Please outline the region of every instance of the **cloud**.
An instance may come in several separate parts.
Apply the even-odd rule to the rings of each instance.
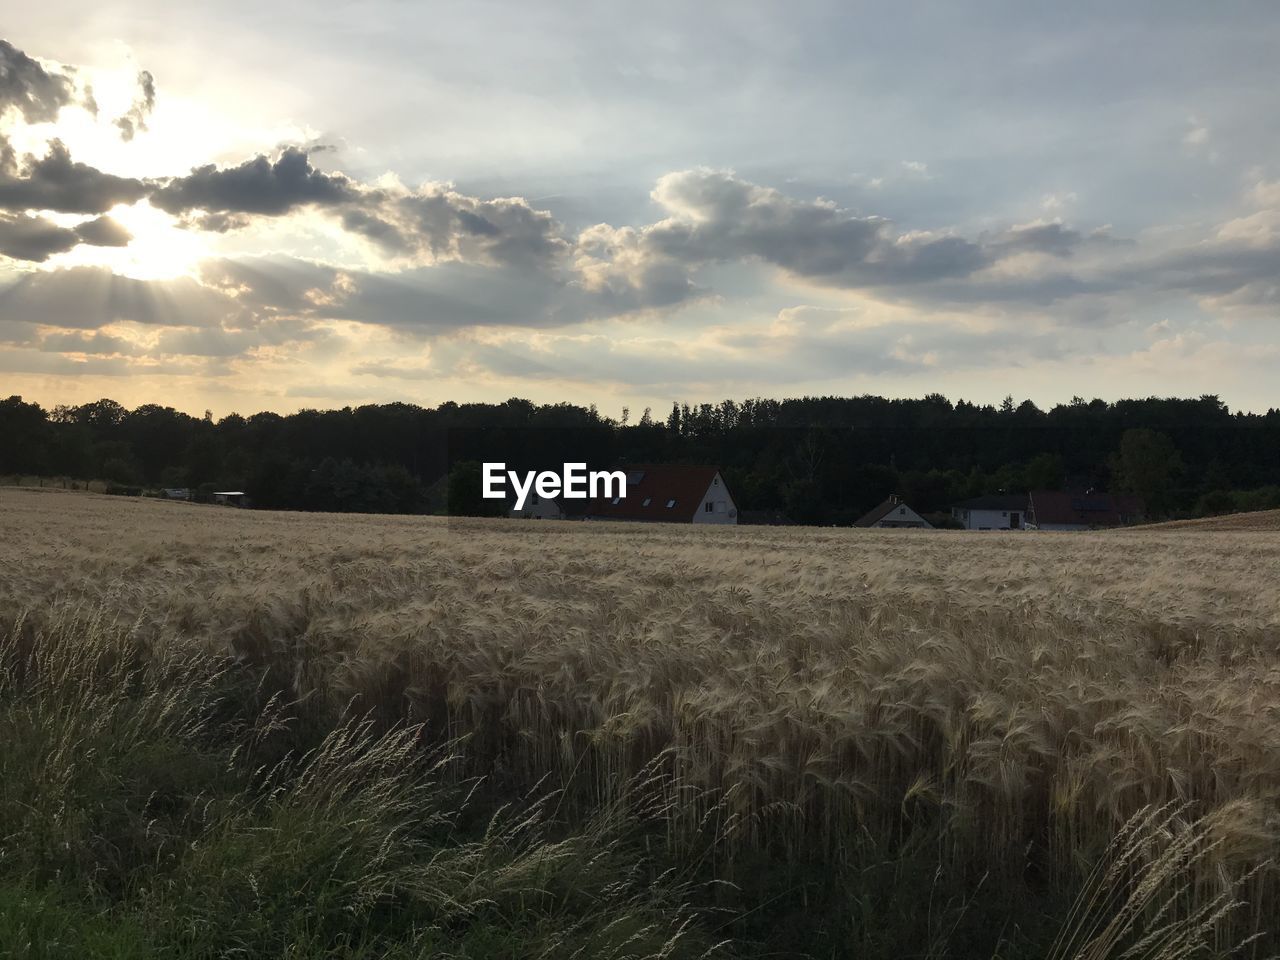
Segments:
[[[46,157],[38,158],[28,155],[22,168],[12,172],[0,172],[0,209],[16,211],[27,210],[48,210],[66,213],[103,214],[117,204],[131,204],[142,198],[148,190],[143,181],[104,173],[88,165],[73,161],[67,148],[58,140],[52,140]]]
[[[106,215],[81,223],[73,229],[82,242],[98,246],[114,246],[119,247],[126,246],[132,239],[131,233],[117,222]]]
[[[1188,128],[1182,139],[1184,144],[1190,147],[1200,147],[1208,143],[1210,139],[1210,129],[1204,122],[1195,116],[1187,117]]]
[[[269,321],[241,329],[226,329],[219,327],[173,328],[162,330],[153,351],[155,355],[174,355],[229,358],[245,355],[261,347],[277,346],[302,342],[313,342],[331,336],[330,332],[303,321]]]
[[[390,254],[428,262],[457,261],[532,270],[552,269],[571,251],[561,226],[548,212],[534,209],[525,199],[517,197],[484,199],[463,195],[445,184],[428,184],[414,192],[373,192],[365,196],[364,205],[344,212],[344,227],[368,238]]]
[[[289,146],[273,161],[261,154],[236,166],[221,169],[211,164],[194,169],[189,175],[168,180],[151,194],[151,204],[174,215],[184,215],[196,210],[215,215],[248,215],[279,216],[308,205],[329,207],[358,200],[359,192],[351,180],[339,174],[326,174],[312,166],[306,150]]]
[[[546,327],[579,322],[596,314],[588,297],[565,282],[547,274],[455,262],[385,273],[348,269],[286,257],[210,260],[200,267],[203,284],[226,293],[236,304],[259,317],[294,317],[357,321],[425,335],[478,326]]]
[[[15,374],[28,374],[32,373],[59,376],[75,376],[90,375],[127,377],[136,374],[140,371],[131,360],[123,357],[91,357],[83,359],[59,353],[50,353],[29,349],[0,350],[0,372]],[[162,369],[148,368],[147,372],[170,372]]]
[[[349,370],[353,375],[370,376],[403,380],[421,380],[436,379],[440,377],[440,372],[431,363],[419,364],[408,364],[386,361],[373,361],[353,365]]]
[[[281,217],[308,206],[335,216],[347,232],[370,241],[382,254],[404,266],[455,261],[532,270],[551,269],[565,258],[571,249],[560,224],[550,215],[518,197],[485,199],[464,195],[446,184],[429,183],[415,191],[394,187],[365,186],[339,173],[326,173],[313,166],[307,148],[287,147],[273,160],[262,154],[233,167],[205,166],[155,185],[150,202],[199,229],[220,232],[243,228],[255,217]]]
[[[146,119],[154,109],[155,101],[155,91],[154,78],[149,71],[143,70],[138,75],[139,92],[129,110],[115,121],[115,125],[120,131],[122,139],[127,142],[132,140],[137,132],[147,130]]]
[[[19,260],[41,262],[53,255],[71,249],[81,241],[75,231],[60,226],[45,218],[26,214],[0,214],[0,255]]]
[[[0,214],[0,255],[29,262],[43,262],[53,255],[64,252],[83,242],[99,246],[124,246],[132,239],[126,230],[108,217],[101,217],[69,228],[59,225],[44,217],[28,214]]]
[[[75,101],[75,82],[68,72],[47,68],[5,40],[0,39],[0,116],[14,109],[28,124],[54,121],[60,110]]]
[[[117,356],[140,356],[145,352],[143,347],[130,340],[100,331],[88,333],[79,331],[61,331],[47,334],[39,341],[39,349],[46,352],[65,353],[76,353]]]
[[[991,239],[988,243],[989,248],[1006,254],[1027,253],[1041,253],[1059,257],[1069,257],[1085,239],[1076,231],[1056,222],[1038,222],[1015,226]]]
[[[703,264],[756,260],[779,268],[792,276],[828,286],[852,288],[917,284],[943,278],[968,276],[993,262],[997,253],[960,236],[919,231],[900,234],[886,218],[855,215],[826,200],[800,201],[773,189],[746,181],[727,171],[702,168],[667,174],[659,179],[651,195],[668,216],[629,235],[595,228],[584,236],[584,242],[605,253],[584,264],[591,286],[612,290],[650,291],[655,288],[669,292],[682,288],[688,293],[696,289],[688,272]]]

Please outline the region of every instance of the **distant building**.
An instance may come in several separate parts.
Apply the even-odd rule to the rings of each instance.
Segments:
[[[854,527],[869,528],[905,528],[932,529],[932,525],[895,495],[888,498],[854,523]]]
[[[523,507],[519,508],[515,506],[516,499],[514,495],[508,498],[508,515],[513,518],[541,520],[546,519],[564,519],[565,515],[557,498],[540,498],[536,493],[530,492]]]
[[[623,466],[627,479],[625,496],[595,499],[589,502],[585,512],[587,519],[731,525],[738,523],[738,510],[719,470],[713,466],[669,465],[646,465]]]
[[[963,501],[950,507],[952,516],[967,530],[1025,530],[1029,506],[1029,497],[1024,494],[998,494],[978,497]]]
[[[191,492],[189,488],[165,488],[161,491],[164,499],[175,500],[185,501],[191,499]]]
[[[1078,531],[1123,526],[1139,522],[1144,518],[1145,506],[1140,497],[1105,493],[1073,493],[1054,491],[1037,491],[1030,494],[1027,523],[1032,529],[1060,531]]]
[[[241,491],[216,491],[212,493],[212,503],[221,505],[242,506],[247,506],[247,495]]]
[[[538,520],[547,519],[561,520],[566,519],[582,519],[587,511],[588,501],[582,500],[572,500],[561,497],[544,498],[531,491],[528,495],[524,507],[519,509],[515,507],[516,498],[513,494],[508,500],[508,515],[513,518]]]

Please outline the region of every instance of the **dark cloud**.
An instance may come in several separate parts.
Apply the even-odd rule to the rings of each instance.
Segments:
[[[1084,240],[1079,233],[1056,222],[1015,226],[992,240],[988,244],[991,249],[1010,254],[1025,252],[1050,254],[1061,257],[1070,256]]]
[[[274,162],[261,154],[234,167],[220,169],[212,164],[194,169],[189,175],[170,179],[152,193],[151,204],[174,215],[182,215],[198,210],[207,214],[279,216],[308,205],[332,207],[354,201],[360,196],[357,187],[347,178],[339,174],[327,174],[313,167],[305,150],[293,147],[284,149]],[[226,230],[228,221],[220,221],[221,228]]]
[[[62,227],[43,217],[21,214],[0,214],[0,255],[14,259],[35,262],[41,262],[53,255],[70,249],[82,241],[74,230]]]
[[[73,161],[67,148],[58,140],[52,140],[46,157],[38,159],[29,155],[21,169],[0,174],[0,210],[49,210],[67,213],[102,214],[118,203],[130,204],[140,199],[147,193],[147,186],[139,180],[107,174],[85,164]]]
[[[105,215],[78,225],[74,228],[75,233],[83,242],[98,246],[126,246],[132,239],[132,234],[116,221]]]
[[[344,229],[349,232],[361,235],[374,242],[393,254],[403,253],[412,249],[415,245],[396,225],[363,209],[351,208],[344,211],[341,218]]]
[[[341,174],[323,172],[312,165],[309,154],[318,148],[288,147],[274,161],[261,155],[231,168],[199,167],[187,176],[158,183],[151,195],[152,205],[183,218],[193,228],[221,232],[245,226],[256,216],[282,216],[304,207],[319,208],[339,218],[344,230],[370,240],[391,257],[430,262],[455,261],[538,270],[551,268],[564,259],[571,249],[561,226],[548,212],[534,209],[522,198],[481,199],[464,195],[442,185],[430,185],[417,192],[378,189],[362,185]]]
[[[139,92],[128,111],[114,122],[121,133],[121,138],[125,141],[131,141],[137,132],[146,131],[146,119],[154,109],[155,101],[155,93],[154,78],[150,72],[144,70],[139,73],[138,78]]]
[[[926,284],[943,279],[969,276],[993,263],[1001,254],[974,241],[946,234],[900,233],[884,218],[854,215],[825,200],[800,201],[722,171],[700,169],[668,174],[660,179],[651,196],[669,215],[663,220],[636,230],[600,226],[584,231],[579,240],[579,264],[586,286],[619,303],[642,307],[667,306],[700,293],[691,272],[704,264],[759,260],[798,277],[832,287],[884,287]]]
[[[16,110],[27,123],[53,122],[61,108],[74,102],[75,82],[64,72],[48,69],[5,40],[0,40],[0,117],[11,109]]]
[[[896,235],[890,222],[880,217],[858,217],[825,200],[797,201],[771,188],[759,186],[722,171],[700,169],[663,176],[652,195],[672,216],[644,230],[645,245],[657,255],[682,262],[727,261],[754,258],[775,265],[795,275],[837,286],[867,286],[920,282],[945,277],[968,275],[989,263],[991,258],[979,244],[956,236]]]
[[[566,257],[572,247],[563,235],[563,226],[547,212],[535,209],[523,198],[482,199],[468,196],[441,185],[430,185],[417,192],[405,194],[370,191],[341,215],[345,229],[369,238],[391,256],[439,261],[458,261],[533,270],[552,269]]]

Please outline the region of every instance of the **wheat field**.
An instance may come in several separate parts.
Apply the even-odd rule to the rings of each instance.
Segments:
[[[1213,817],[1213,844],[1187,877],[1185,907],[1211,902],[1243,877],[1239,930],[1257,930],[1277,907],[1275,876],[1265,864],[1280,842],[1280,532],[987,533],[639,525],[272,513],[57,492],[0,489],[0,631],[33,634],[69,610],[102,610],[153,647],[229,654],[314,713],[360,710],[379,723],[421,722],[438,740],[463,743],[470,763],[503,783],[567,785],[582,804],[610,801],[641,771],[662,768],[666,833],[674,848],[711,846],[718,877],[740,880],[756,850],[797,865],[852,862],[863,835],[903,841],[927,825],[939,864],[978,875],[1000,868],[1051,876],[1085,875],[1125,823],[1145,809],[1177,809]]]

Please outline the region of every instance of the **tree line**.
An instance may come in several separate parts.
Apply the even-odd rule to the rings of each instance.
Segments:
[[[1043,411],[1030,401],[980,405],[935,394],[919,399],[888,399],[875,396],[729,400],[716,404],[674,404],[667,416],[603,416],[595,407],[522,401],[426,406],[396,403],[327,410],[198,417],[155,403],[129,409],[111,400],[47,409],[16,396],[0,401],[0,474],[104,480],[113,491],[136,492],[183,486],[205,496],[217,489],[244,490],[258,507],[347,512],[492,513],[494,504],[478,498],[479,461],[502,460],[513,469],[540,469],[580,460],[595,468],[646,462],[711,463],[721,467],[740,508],[750,516],[819,524],[848,524],[890,494],[898,494],[920,512],[942,520],[950,504],[974,495],[1037,489],[1105,490],[1140,494],[1154,518],[1280,507],[1280,409],[1259,413],[1232,412],[1217,397],[1071,401]]]

